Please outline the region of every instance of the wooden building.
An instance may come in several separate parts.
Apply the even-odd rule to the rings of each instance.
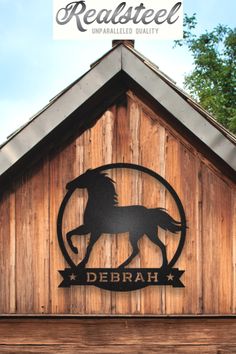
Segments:
[[[236,353],[236,138],[216,121],[152,63],[134,49],[132,42],[119,42],[91,67],[89,71],[59,94],[24,126],[14,133],[0,149],[0,353],[229,353]],[[187,225],[184,246],[174,267],[184,272],[181,276],[182,287],[152,285],[132,291],[112,291],[90,285],[59,286],[63,279],[60,271],[70,268],[58,244],[58,214],[67,191],[66,185],[89,169],[116,163],[139,165],[162,177],[178,196],[185,213]],[[173,198],[165,186],[143,172],[126,169],[114,168],[106,171],[115,182],[119,206],[142,205],[148,209],[163,208],[176,220],[180,221],[180,215]],[[94,245],[86,267],[93,269],[116,269],[133,253],[127,233],[116,233],[111,235],[103,233]],[[90,235],[73,236],[73,245],[79,249],[78,254],[69,249],[65,234],[83,224],[83,215],[88,197],[85,189],[76,189],[67,201],[61,226],[66,252],[76,265],[84,258]],[[163,255],[158,247],[146,235],[139,240],[139,252],[125,269],[161,269]],[[159,237],[166,246],[168,260],[173,258],[182,236],[159,227]]]

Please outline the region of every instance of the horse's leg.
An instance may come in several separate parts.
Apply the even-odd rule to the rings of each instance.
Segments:
[[[85,256],[83,260],[78,264],[78,267],[85,267],[86,263],[87,264],[90,254],[95,243],[97,241],[101,234],[99,233],[91,233],[89,244],[88,244]]]
[[[77,247],[74,246],[72,242],[72,236],[76,235],[79,236],[85,235],[89,233],[90,232],[85,225],[82,225],[70,231],[66,234],[67,241],[70,247],[75,254],[78,254],[78,250]]]
[[[157,234],[155,233],[157,232],[151,232],[147,233],[147,235],[152,242],[157,245],[161,249],[163,262],[162,267],[164,268],[168,266],[168,263],[166,251],[166,247],[160,239],[159,239]]]
[[[125,262],[124,262],[117,268],[121,268],[124,267],[129,264],[132,260],[139,252],[138,244],[137,244],[140,237],[140,235],[130,234],[129,238],[132,248],[132,253]]]

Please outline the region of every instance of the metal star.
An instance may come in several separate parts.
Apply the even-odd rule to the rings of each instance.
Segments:
[[[170,273],[171,274],[167,275],[168,281],[173,281],[174,277],[175,276]]]
[[[73,272],[70,276],[70,278],[71,282],[72,280],[76,280],[76,276]]]

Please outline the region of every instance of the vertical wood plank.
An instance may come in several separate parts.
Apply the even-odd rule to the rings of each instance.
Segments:
[[[130,140],[131,156],[131,160],[133,164],[140,164],[140,122],[141,108],[135,100],[128,96],[128,109],[127,113],[129,121],[130,127]],[[131,179],[131,196],[130,205],[142,205],[142,196],[141,173],[134,171],[130,171]],[[142,291],[138,290],[131,293],[131,314],[139,314],[141,311],[141,292]],[[140,252],[133,260],[129,267],[136,268],[140,268]],[[140,240],[139,243],[140,246]]]
[[[85,190],[80,189],[76,189],[73,195],[72,200],[69,206],[67,216],[71,222],[67,231],[71,230],[83,224],[83,218],[84,210],[85,206],[86,196]],[[71,290],[70,308],[70,312],[74,314],[86,314],[86,292],[84,286],[72,286],[70,290]],[[75,139],[75,143],[74,170],[74,174],[73,179],[84,173],[84,152],[85,138],[84,134]],[[74,236],[72,240],[74,245],[78,248],[78,256],[73,254],[73,256],[77,265],[85,255],[86,243],[86,235],[82,236]]]
[[[0,292],[0,313],[5,314],[9,313],[11,309],[10,297],[11,293],[10,289],[11,285],[10,282],[12,281],[11,277],[11,273],[9,264],[9,260],[11,257],[11,250],[10,241],[11,237],[10,232],[10,226],[9,222],[10,216],[10,192],[6,192],[1,194],[0,205],[0,256],[0,287],[1,291]]]
[[[95,126],[91,129],[91,135],[90,137],[91,141],[90,145],[91,153],[90,168],[95,168],[103,165],[103,118],[100,118],[97,122]],[[90,313],[95,314],[93,313],[98,313],[102,311],[102,293],[106,291],[96,288],[92,286],[88,286],[86,290],[86,310]],[[104,262],[106,255],[102,253],[103,248],[105,235],[102,235],[99,239],[95,244],[92,251],[88,262],[87,267],[94,268],[98,268],[104,266]],[[96,210],[93,211],[96,212]]]
[[[56,151],[51,155],[50,162],[50,180],[49,184],[50,192],[50,267],[50,292],[51,312],[57,314],[70,312],[71,288],[57,288],[62,281],[62,278],[58,271],[63,270],[68,266],[60,250],[57,237],[57,218],[60,206],[66,193],[66,184],[74,178],[74,172],[75,154],[76,148],[75,144],[69,144],[66,148]],[[64,215],[63,220],[63,225],[62,229],[64,240],[66,232],[70,229],[70,219]],[[69,205],[66,209],[65,213],[69,213],[71,210]],[[66,246],[69,252],[68,244],[65,242]]]
[[[204,290],[203,299],[204,313],[219,314],[227,314],[231,312],[232,278],[231,254],[232,244],[231,211],[229,207],[231,204],[230,189],[226,183],[217,176],[205,165],[203,171],[203,257],[203,278]]]
[[[49,292],[50,294],[50,260],[49,249],[50,245],[49,232],[49,188],[49,162],[47,158],[43,163],[42,172],[35,182],[33,186],[34,190],[39,194],[39,203],[36,207],[37,209],[35,217],[35,226],[37,237],[35,248],[33,251],[37,262],[37,269],[36,271],[38,274],[35,281],[35,289],[37,293],[37,297],[36,303],[35,312],[45,313],[49,313],[50,311]],[[34,195],[33,198],[34,201]]]
[[[117,105],[113,105],[111,109],[111,111],[113,119],[113,128],[111,134],[112,134],[111,138],[112,154],[111,159],[112,163],[117,163],[117,157],[116,153],[117,145],[117,128],[118,124],[117,119]],[[113,268],[117,267],[117,259],[116,261],[117,253],[117,235],[112,235],[111,238],[111,267]],[[111,296],[111,314],[115,315],[116,313],[116,293],[112,291]],[[117,172],[114,168],[111,172],[111,178],[115,181],[117,181]],[[116,183],[116,187],[117,189],[117,185]]]
[[[89,129],[84,132],[84,143],[83,164],[83,170],[84,172],[91,168],[92,168],[92,160],[91,153],[92,155],[91,144],[91,129]],[[84,287],[85,299],[85,314],[90,314],[91,309],[90,300],[91,289],[88,287]],[[90,234],[84,237],[84,252],[83,256],[85,255],[86,249],[88,245],[90,237]],[[83,190],[84,196],[83,194],[84,200],[84,204],[83,213],[86,207],[88,195],[86,190]],[[97,290],[94,286],[93,290]]]
[[[199,172],[199,165],[195,157],[182,143],[180,153],[181,160],[180,163],[180,168],[181,198],[186,215],[187,223],[188,228],[186,232],[186,239],[183,252],[178,263],[185,272],[184,276],[185,288],[182,294],[182,312],[188,314],[190,313],[197,314],[201,312],[201,305],[200,300],[202,295],[201,292],[201,285],[198,280],[201,280],[202,268],[202,259],[198,251],[201,247],[201,215],[199,215],[199,204],[201,201],[201,185],[200,187],[198,178]]]
[[[113,154],[113,160],[119,162],[131,162],[130,145],[130,131],[129,120],[127,116],[127,104],[126,99],[117,106],[116,127],[116,148],[114,152],[115,156]],[[119,201],[119,205],[122,206],[129,205],[131,198],[131,180],[130,171],[116,170],[116,190],[118,195]],[[131,247],[128,238],[128,233],[124,234],[118,234],[116,238],[116,254],[115,258],[116,262],[116,266],[113,262],[113,266],[117,267],[121,264],[128,258],[131,253]],[[131,303],[130,293],[126,292],[117,292],[115,295],[115,314],[121,314],[130,313]]]
[[[163,150],[163,142],[162,137],[164,132],[158,124],[155,120],[154,122],[142,109],[140,127],[140,143],[141,165],[163,175],[164,164],[160,161],[164,161]],[[145,207],[150,208],[165,207],[163,197],[162,199],[163,191],[163,187],[153,178],[142,173],[142,203]],[[162,287],[155,286],[151,287],[149,286],[141,291],[142,301],[142,314],[161,314],[163,305],[162,300],[162,295],[163,291]],[[159,247],[155,245],[145,235],[142,239],[140,243],[142,251],[141,256],[141,267],[145,268],[160,267],[162,263],[162,256]],[[163,233],[158,227],[156,231],[159,237],[163,239]]]
[[[174,189],[178,195],[181,201],[183,202],[181,184],[180,177],[181,179],[181,174],[180,170],[181,166],[180,151],[181,148],[180,143],[170,132],[171,131],[166,130],[166,173],[165,177],[167,181]],[[169,286],[165,288],[166,296],[166,314],[178,314],[183,312],[183,304],[184,288],[173,288]],[[167,230],[166,234],[167,256],[169,261],[173,256],[178,246],[180,237],[179,234],[174,234],[168,231]],[[172,197],[169,192],[166,192],[166,207],[167,211],[175,220],[179,220],[179,214],[175,203]],[[186,254],[186,246],[184,250],[175,266],[181,269],[185,270],[185,263],[183,258]],[[185,284],[185,274],[181,279]]]
[[[15,192],[10,193],[10,220],[9,218],[10,226],[10,255],[9,259],[10,275],[9,283],[10,289],[10,307],[9,311],[14,314],[16,311],[16,223],[15,216],[16,218],[15,197]]]
[[[17,271],[16,276],[17,312],[20,313],[47,313],[49,305],[49,248],[48,227],[49,223],[48,216],[49,209],[48,200],[48,161],[43,161],[33,173],[25,175],[19,187],[16,192],[16,208],[17,212],[16,223],[16,267]]]
[[[220,193],[218,202],[221,206],[220,220],[219,235],[220,240],[218,248],[218,257],[217,262],[220,262],[219,269],[219,279],[221,280],[219,286],[219,313],[226,314],[232,313],[232,306],[231,308],[232,300],[232,273],[232,249],[233,245],[231,219],[236,217],[232,215],[232,206],[231,202],[232,200],[232,195],[231,186],[227,182],[219,180],[221,193]],[[214,270],[212,273],[212,277],[215,277]],[[216,242],[215,245],[216,248]]]
[[[197,203],[196,210],[197,215],[196,224],[196,262],[198,267],[196,277],[197,288],[198,296],[197,305],[198,303],[198,314],[203,314],[203,247],[203,210],[203,197],[202,174],[202,163],[198,156],[196,158],[196,165],[198,176],[197,182],[196,197],[197,198],[196,203]]]
[[[232,284],[233,282],[232,291],[232,311],[235,315],[236,311],[236,216],[236,189],[233,185],[232,188],[232,212],[231,216],[232,230],[232,271],[233,269],[232,276]]]
[[[112,164],[112,154],[113,136],[114,122],[115,118],[114,113],[114,107],[111,107],[105,114],[103,120],[103,164]],[[106,235],[103,241],[102,256],[104,260],[103,266],[106,268],[112,268],[112,243],[115,236],[110,234]],[[102,290],[102,309],[103,313],[107,314],[111,314],[112,310],[112,293],[108,291]],[[111,178],[112,178],[112,171],[108,171]]]
[[[29,181],[27,184],[27,177],[30,181],[31,176],[27,176],[25,180],[22,179],[21,184],[16,191],[16,208],[17,212],[16,221],[16,270],[17,268],[16,276],[17,298],[17,313],[33,313],[33,276],[32,272],[33,254],[33,238],[35,235],[32,229],[32,225],[31,223],[33,218],[32,214],[31,203],[32,198],[31,196],[32,192],[32,188]]]

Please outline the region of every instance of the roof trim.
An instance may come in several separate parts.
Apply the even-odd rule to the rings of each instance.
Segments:
[[[27,124],[10,139],[7,143],[3,145],[0,151],[0,176],[4,173],[53,130],[93,95],[104,85],[121,70],[121,47],[117,47],[115,51],[113,51],[93,68],[85,75],[73,85],[69,87],[67,91],[58,96],[43,110],[39,113],[40,114]]]
[[[121,44],[112,50],[92,67],[93,68],[60,94],[55,97],[45,108],[21,129],[16,132],[0,149],[0,175],[2,175],[25,155],[76,110],[116,75],[122,71],[128,75],[157,101],[169,112],[197,137],[204,143],[217,155],[227,163],[232,169],[236,171],[236,145],[228,138],[214,125],[208,120],[194,107],[183,97],[183,92],[179,92],[161,75],[140,56],[128,47]]]
[[[236,146],[228,139],[206,119],[180,96],[174,89],[158,76],[147,65],[143,65],[143,63],[138,57],[133,55],[127,48],[123,47],[122,50],[122,69],[135,81],[141,86],[157,101],[169,112],[175,117],[188,129],[211,149],[231,167],[236,171]]]
[[[201,114],[207,119],[209,120],[212,125],[213,125],[219,130],[230,140],[235,144],[236,144],[236,136],[228,130],[220,123],[208,112],[197,102],[187,93],[184,90],[177,86],[176,82],[164,73],[153,63],[133,48],[128,48],[140,59],[158,75],[162,79],[169,85],[180,95],[190,104]]]

